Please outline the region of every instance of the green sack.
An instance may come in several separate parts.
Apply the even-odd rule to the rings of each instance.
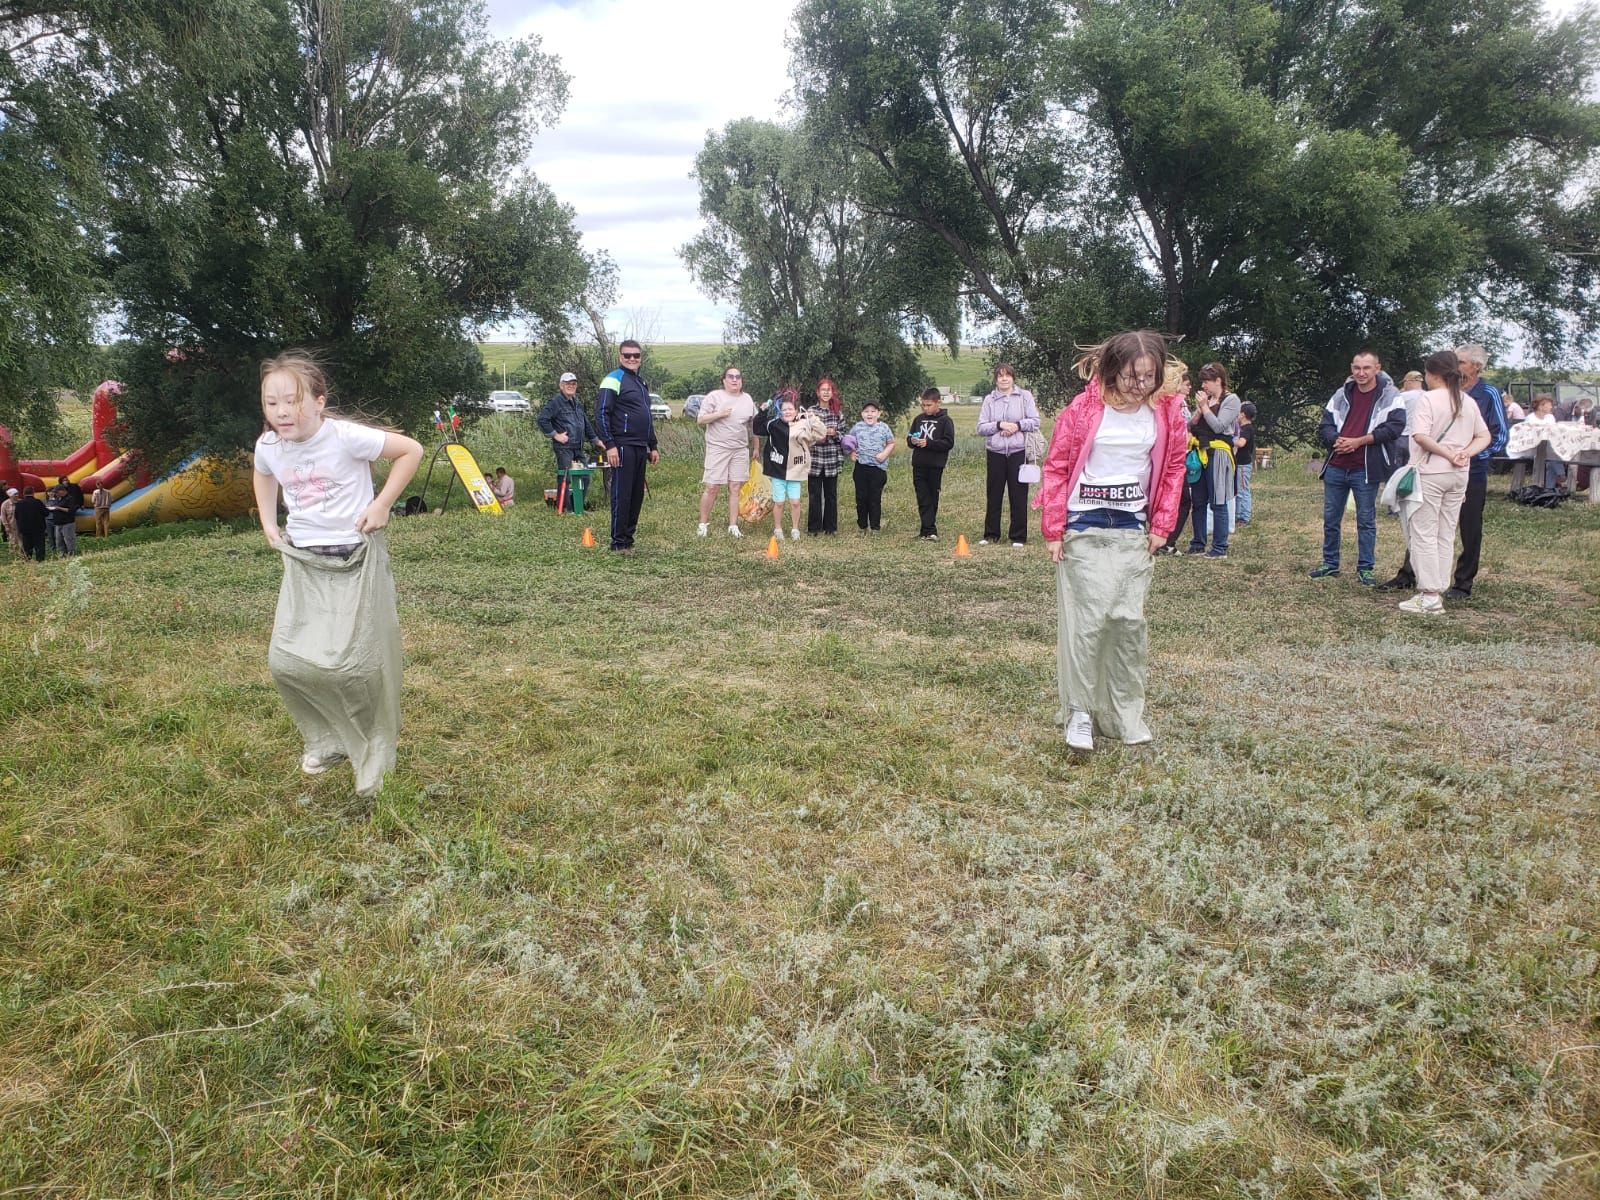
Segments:
[[[354,768],[357,792],[374,792],[395,762],[400,723],[401,643],[393,581],[383,532],[370,534],[347,560],[320,555],[281,544],[284,572],[269,653],[269,666],[274,682],[302,736],[306,753],[325,760],[345,756]]]

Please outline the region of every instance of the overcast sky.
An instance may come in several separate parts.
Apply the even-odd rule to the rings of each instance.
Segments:
[[[660,341],[721,341],[727,310],[701,295],[676,252],[700,230],[697,184],[688,176],[706,133],[742,116],[777,120],[788,85],[786,40],[791,0],[486,0],[493,34],[538,34],[546,51],[558,55],[571,78],[569,103],[558,125],[537,138],[528,166],[574,209],[588,248],[608,250],[620,268],[621,296],[608,324],[615,330],[625,330],[640,315],[650,327],[636,331]],[[1561,13],[1576,9],[1583,0],[1546,0],[1546,11]]]
[[[607,250],[620,267],[621,296],[608,324],[621,332],[640,314],[656,328],[639,331],[661,341],[721,341],[727,311],[701,295],[676,252],[699,231],[698,186],[688,175],[708,132],[740,117],[779,118],[781,97],[788,88],[786,34],[791,4],[776,0],[488,0],[494,33],[538,34],[546,51],[558,55],[571,78],[569,102],[559,125],[537,137],[528,165],[574,210],[587,247]]]

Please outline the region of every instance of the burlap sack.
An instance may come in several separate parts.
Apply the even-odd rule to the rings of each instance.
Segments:
[[[269,669],[285,704],[302,735],[306,753],[324,759],[344,754],[353,766],[358,793],[374,792],[394,765],[400,725],[401,643],[393,581],[383,532],[372,533],[348,559],[339,560],[281,544],[284,572],[269,651]]]

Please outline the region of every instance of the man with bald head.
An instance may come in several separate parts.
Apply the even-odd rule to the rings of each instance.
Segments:
[[[1485,346],[1469,342],[1455,348],[1461,374],[1461,386],[1476,402],[1490,433],[1490,444],[1471,461],[1466,492],[1460,513],[1459,526],[1462,548],[1455,567],[1452,586],[1443,594],[1446,598],[1458,601],[1470,598],[1479,567],[1490,460],[1504,450],[1510,433],[1501,392],[1480,377],[1487,358]],[[1379,586],[1381,591],[1415,590],[1416,584],[1408,554],[1396,576]]]

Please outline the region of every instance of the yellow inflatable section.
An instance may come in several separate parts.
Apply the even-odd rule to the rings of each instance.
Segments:
[[[111,529],[116,531],[147,523],[202,519],[229,518],[247,514],[254,505],[250,460],[245,455],[233,460],[198,456],[188,460],[172,472],[138,489],[125,480],[112,488]],[[93,533],[94,525],[92,510],[80,510],[75,524],[80,532]]]

